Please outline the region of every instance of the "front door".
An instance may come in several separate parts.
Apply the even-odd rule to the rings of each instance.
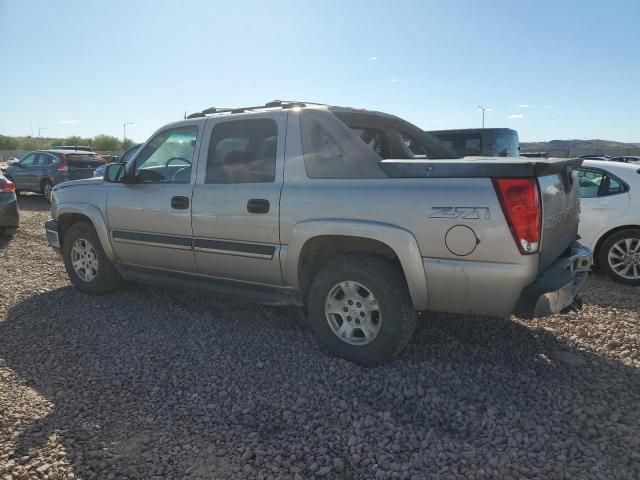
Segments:
[[[280,267],[279,201],[283,181],[284,141],[286,121],[286,112],[275,112],[250,119],[241,119],[230,117],[207,119],[200,162],[193,198],[193,216],[194,250],[199,272],[211,276],[271,285],[283,285]]]
[[[200,138],[199,131],[204,122],[200,122],[167,129],[156,134],[143,148],[135,160],[135,164],[128,165],[128,175],[134,175],[135,183],[125,184],[112,184],[113,190],[109,192],[107,210],[110,233],[114,250],[119,260],[126,264],[192,273],[196,271],[195,261],[192,246],[193,231],[191,227],[192,195]]]
[[[12,168],[11,177],[15,184],[17,190],[32,190],[37,188],[35,185],[35,179],[34,170],[37,168],[36,163],[38,152],[34,152],[27,155],[16,165]]]

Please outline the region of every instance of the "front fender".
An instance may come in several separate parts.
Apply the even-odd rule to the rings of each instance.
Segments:
[[[285,283],[300,291],[299,267],[300,257],[306,243],[314,237],[331,235],[338,236],[358,237],[378,241],[385,244],[393,250],[398,258],[403,269],[412,301],[416,310],[421,311],[426,310],[429,304],[427,282],[421,255],[417,242],[412,233],[402,228],[388,224],[358,220],[336,219],[321,219],[300,222],[293,228],[284,261],[283,275]]]
[[[102,247],[109,260],[115,261],[116,257],[109,239],[108,228],[105,220],[100,209],[94,205],[79,203],[62,203],[55,206],[55,219],[60,222],[60,219],[67,214],[81,215],[88,218],[94,226]]]

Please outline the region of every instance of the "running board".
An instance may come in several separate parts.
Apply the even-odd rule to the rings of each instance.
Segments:
[[[221,297],[248,301],[261,304],[276,306],[294,305],[301,306],[302,302],[297,292],[289,288],[277,287],[248,283],[193,274],[170,272],[164,270],[124,265],[116,265],[117,270],[125,280],[164,287],[185,290],[196,290],[205,291]]]

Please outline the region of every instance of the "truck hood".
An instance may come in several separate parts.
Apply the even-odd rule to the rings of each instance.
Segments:
[[[65,188],[87,185],[91,185],[93,186],[102,184],[104,182],[103,178],[99,177],[89,178],[85,179],[75,180],[64,182],[54,186],[53,190],[56,191]]]

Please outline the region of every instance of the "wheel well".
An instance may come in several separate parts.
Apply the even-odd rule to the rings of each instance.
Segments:
[[[603,243],[612,235],[621,231],[629,229],[640,229],[640,225],[625,225],[616,227],[608,231],[601,236],[597,242],[594,249],[594,264],[599,267],[599,251]]]
[[[397,256],[391,247],[380,241],[362,237],[340,236],[321,236],[310,239],[305,243],[301,252],[298,269],[300,292],[304,301],[308,289],[315,274],[319,268],[332,258],[344,254],[353,253],[377,255],[388,259],[398,267],[404,276],[404,272]]]
[[[45,177],[40,181],[40,185],[41,191],[44,191],[44,186],[45,182],[52,183],[50,179]]]
[[[83,222],[88,224],[93,225],[91,221],[87,216],[80,214],[70,213],[66,213],[68,214],[63,214],[58,217],[58,230],[60,246],[61,244],[62,246],[65,233],[71,226],[77,223]]]

